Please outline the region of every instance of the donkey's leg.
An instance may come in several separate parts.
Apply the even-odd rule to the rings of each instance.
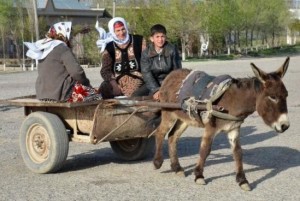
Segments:
[[[242,149],[240,143],[240,128],[236,128],[238,129],[233,130],[228,133],[228,137],[231,148],[233,152],[233,157],[235,161],[236,165],[236,180],[239,184],[239,185],[243,190],[250,191],[251,189],[251,188],[246,178],[243,168],[243,160]]]
[[[179,120],[178,120],[175,125],[169,133],[168,138],[168,145],[169,153],[171,164],[171,169],[177,174],[185,177],[183,168],[181,167],[178,159],[177,150],[177,144],[179,139],[181,135],[186,129],[188,126],[187,124]]]
[[[159,169],[162,165],[163,161],[163,141],[165,136],[172,127],[173,127],[177,120],[172,118],[170,113],[166,111],[162,111],[161,118],[161,122],[158,128],[157,129],[155,136],[156,144],[155,154],[154,157],[153,162],[155,169]]]
[[[207,158],[211,151],[211,148],[214,136],[215,136],[215,129],[209,126],[206,126],[205,129],[203,136],[201,140],[200,151],[200,157],[194,170],[195,178],[195,182],[198,184],[205,185],[206,183],[204,179],[203,173],[204,169],[205,162]]]

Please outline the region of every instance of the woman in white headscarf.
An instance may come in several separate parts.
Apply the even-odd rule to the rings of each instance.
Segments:
[[[24,44],[29,48],[26,54],[30,58],[38,60],[38,77],[36,81],[36,93],[37,99],[44,101],[57,102],[77,102],[98,100],[102,98],[92,86],[91,88],[89,79],[87,78],[83,69],[77,61],[71,50],[70,40],[71,28],[72,22],[60,22],[53,25],[49,30],[45,38],[34,43],[25,42]]]
[[[100,38],[97,42],[98,47],[101,49],[102,55],[102,65],[100,73],[104,81],[100,85],[100,91],[104,99],[105,98],[112,98],[116,96],[132,96],[136,90],[144,84],[141,73],[140,64],[141,53],[146,47],[146,40],[142,36],[138,35],[129,34],[129,33],[126,21],[120,17],[115,17],[108,22],[109,33],[105,33],[104,29],[100,27],[96,23],[96,28],[100,34]],[[135,94],[138,95],[144,95],[142,94]]]

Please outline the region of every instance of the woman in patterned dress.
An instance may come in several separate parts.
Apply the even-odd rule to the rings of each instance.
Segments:
[[[141,53],[146,47],[146,40],[142,36],[138,35],[129,34],[127,24],[123,18],[119,17],[115,17],[109,21],[108,25],[109,31],[108,36],[104,33],[105,37],[101,37],[103,34],[103,29],[96,26],[96,27],[100,34],[100,38],[97,43],[98,47],[102,48],[103,52],[102,57],[102,66],[100,72],[101,76],[104,80],[101,84],[99,90],[104,98],[112,98],[116,96],[130,96],[134,95],[136,90],[144,84],[141,72],[140,63]],[[135,94],[136,95],[144,95],[142,94]]]

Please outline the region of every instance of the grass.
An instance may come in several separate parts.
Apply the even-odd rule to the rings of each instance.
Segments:
[[[206,56],[201,58],[195,57],[190,57],[186,58],[185,62],[186,61],[191,62],[203,61],[207,61],[212,59],[221,60],[233,60],[236,56],[232,54],[228,55],[227,54],[224,54],[220,55]]]
[[[296,44],[298,45],[288,45],[277,47],[265,49],[263,49],[256,51],[249,51],[247,55],[239,54],[231,54],[229,55],[225,54],[209,56],[201,58],[192,58],[190,57],[185,60],[189,62],[201,61],[205,61],[213,59],[218,60],[232,60],[245,57],[263,57],[282,56],[295,55],[299,54],[300,56],[300,44]]]
[[[285,55],[296,54],[300,54],[300,45],[286,45],[288,46],[283,46],[277,47],[261,50],[255,53],[256,52],[249,52],[249,55],[252,56],[278,56]]]

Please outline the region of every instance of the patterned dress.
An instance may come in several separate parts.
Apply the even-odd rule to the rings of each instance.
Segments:
[[[112,96],[120,95],[131,96],[133,92],[137,90],[140,86],[144,84],[141,72],[140,71],[140,61],[141,53],[142,49],[146,46],[145,42],[141,36],[134,35],[130,35],[131,39],[127,44],[121,45],[119,46],[112,42],[108,45],[102,56],[102,67],[100,73],[104,81],[105,82],[101,84],[100,89],[101,93],[104,93],[104,97],[106,96],[105,93],[111,91],[112,85],[107,84],[112,81],[116,81],[122,93],[123,94],[113,94],[108,96],[114,97]]]

